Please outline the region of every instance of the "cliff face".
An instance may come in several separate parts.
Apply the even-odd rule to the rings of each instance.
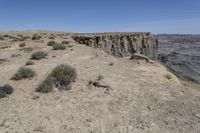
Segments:
[[[120,57],[130,56],[136,53],[144,55],[152,59],[157,59],[157,56],[158,42],[156,38],[156,37],[149,33],[95,33],[91,34],[82,33],[78,34],[75,34],[72,36],[74,40],[78,43],[83,44],[97,48],[101,48],[103,50],[107,53],[115,56]]]

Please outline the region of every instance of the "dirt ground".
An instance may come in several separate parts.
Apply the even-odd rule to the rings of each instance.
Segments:
[[[13,94],[8,97],[0,99],[0,133],[36,133],[40,132],[49,133],[196,133],[200,132],[200,88],[189,88],[181,85],[176,77],[159,64],[155,62],[153,64],[140,61],[129,60],[129,58],[120,58],[114,57],[105,53],[99,49],[95,49],[72,42],[66,50],[61,50],[55,51],[46,43],[49,41],[48,37],[38,41],[26,40],[26,47],[32,47],[33,51],[28,53],[19,50],[19,42],[9,42],[8,40],[0,41],[0,46],[6,45],[10,45],[10,48],[0,50],[0,58],[6,58],[8,61],[0,65],[0,85],[9,84],[13,86],[14,90]],[[46,94],[35,92],[35,89],[42,80],[59,64],[67,64],[73,66],[76,70],[78,74],[78,78],[72,85],[72,89],[68,91],[58,91]],[[25,65],[27,61],[35,51],[44,51],[48,53],[48,58],[37,61],[32,66],[28,66],[35,70],[37,75],[31,80],[12,81],[10,79],[19,68]],[[88,82],[97,78],[98,74],[104,76],[102,83],[110,86],[113,90],[107,91],[103,88],[88,87]],[[61,36],[54,39],[59,42],[63,40],[70,40],[70,38],[65,36]],[[173,78],[169,80],[164,77],[167,73]],[[14,54],[19,54],[22,56],[14,57],[10,57]]]

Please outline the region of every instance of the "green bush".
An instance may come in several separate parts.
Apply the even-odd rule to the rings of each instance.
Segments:
[[[169,80],[172,79],[171,75],[167,74],[164,76],[164,77]]]
[[[72,81],[73,83],[77,77],[77,74],[75,69],[68,65],[58,65],[57,67],[53,69],[52,73],[49,75],[48,76],[39,86],[36,90],[37,92],[48,93],[46,92],[50,92],[54,89],[52,88],[55,87],[59,89],[60,90],[64,90],[62,89],[68,90],[70,89],[70,85]]]
[[[40,51],[33,53],[31,59],[38,60],[45,58],[48,54],[44,52]]]
[[[15,75],[10,79],[13,80],[19,80],[26,79],[30,79],[36,75],[35,73],[36,72],[31,69],[32,68],[27,68],[23,67],[19,69],[17,73],[15,73]]]
[[[65,50],[66,49],[66,45],[62,44],[54,44],[53,46],[53,50]]]
[[[32,40],[40,40],[42,37],[39,35],[35,34],[32,36]]]
[[[54,41],[49,41],[47,45],[50,46],[52,46],[56,44],[56,42]]]
[[[28,60],[26,63],[27,66],[36,64],[33,62],[35,61]]]

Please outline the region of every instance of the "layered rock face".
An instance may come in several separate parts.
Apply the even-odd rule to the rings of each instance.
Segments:
[[[74,40],[78,43],[83,44],[97,48],[101,48],[103,50],[107,53],[118,57],[123,57],[130,56],[134,54],[141,54],[146,56],[152,59],[157,59],[157,55],[158,43],[157,38],[150,33],[134,33],[130,32],[132,33],[95,33],[91,34],[83,33],[75,34],[72,36]]]

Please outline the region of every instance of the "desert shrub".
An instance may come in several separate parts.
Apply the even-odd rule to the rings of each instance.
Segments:
[[[7,96],[7,95],[1,88],[0,86],[0,98],[3,98]]]
[[[164,76],[164,77],[169,80],[172,79],[171,75],[167,74]]]
[[[32,36],[32,40],[40,40],[42,37],[39,35],[35,34]]]
[[[0,40],[4,40],[4,37],[0,36]]]
[[[67,47],[63,44],[54,44],[53,46],[53,50],[65,50],[66,48]]]
[[[109,63],[109,66],[113,66],[115,64],[113,63]]]
[[[28,38],[24,37],[22,37],[18,39],[18,41],[22,41],[21,42],[26,40]]]
[[[8,36],[10,40],[11,39],[15,39],[17,37],[13,36]]]
[[[0,64],[2,64],[8,61],[7,59],[1,59],[0,57]]]
[[[47,55],[47,53],[40,51],[33,53],[31,59],[39,60],[45,58]]]
[[[74,45],[68,45],[68,48],[73,48]]]
[[[11,57],[20,57],[22,55],[20,54],[12,54]]]
[[[57,43],[54,41],[49,41],[47,45],[50,46],[52,46]]]
[[[55,37],[54,36],[50,36],[49,39],[55,39]]]
[[[32,65],[36,64],[33,62],[35,61],[30,60],[29,59],[26,63],[27,66]]]
[[[3,37],[8,38],[10,36],[8,35],[3,35]]]
[[[36,88],[37,93],[38,92],[45,93],[52,92],[53,90],[53,88],[54,84],[53,86],[54,80],[55,79],[51,77],[47,77],[44,81],[43,80],[41,84],[40,84],[38,88]]]
[[[77,76],[76,70],[72,67],[68,65],[58,65],[57,67],[53,69],[52,73],[46,78],[47,79],[43,81],[36,90],[36,91],[44,93],[50,92],[54,89],[52,88],[55,87],[59,89],[59,90],[63,90],[63,89],[67,90],[71,88],[70,87],[71,82],[74,82]]]
[[[0,85],[0,98],[3,98],[7,96],[8,95],[12,94],[14,89],[13,88],[11,85],[7,84],[2,87]]]
[[[98,75],[97,78],[98,81],[102,80],[104,77],[102,75]]]
[[[62,44],[69,44],[71,42],[67,41],[62,41]]]
[[[15,73],[15,75],[10,79],[12,80],[16,80],[29,79],[35,76],[36,75],[34,70],[30,69],[32,68],[27,68],[23,67],[19,69],[17,73]]]
[[[14,89],[13,88],[11,85],[7,84],[5,84],[2,88],[3,91],[7,93],[5,94],[12,94]]]
[[[26,45],[26,43],[23,43],[19,44],[19,47],[25,47]]]
[[[25,53],[29,53],[33,51],[33,48],[29,47],[25,48],[21,48],[20,51],[24,51]]]

